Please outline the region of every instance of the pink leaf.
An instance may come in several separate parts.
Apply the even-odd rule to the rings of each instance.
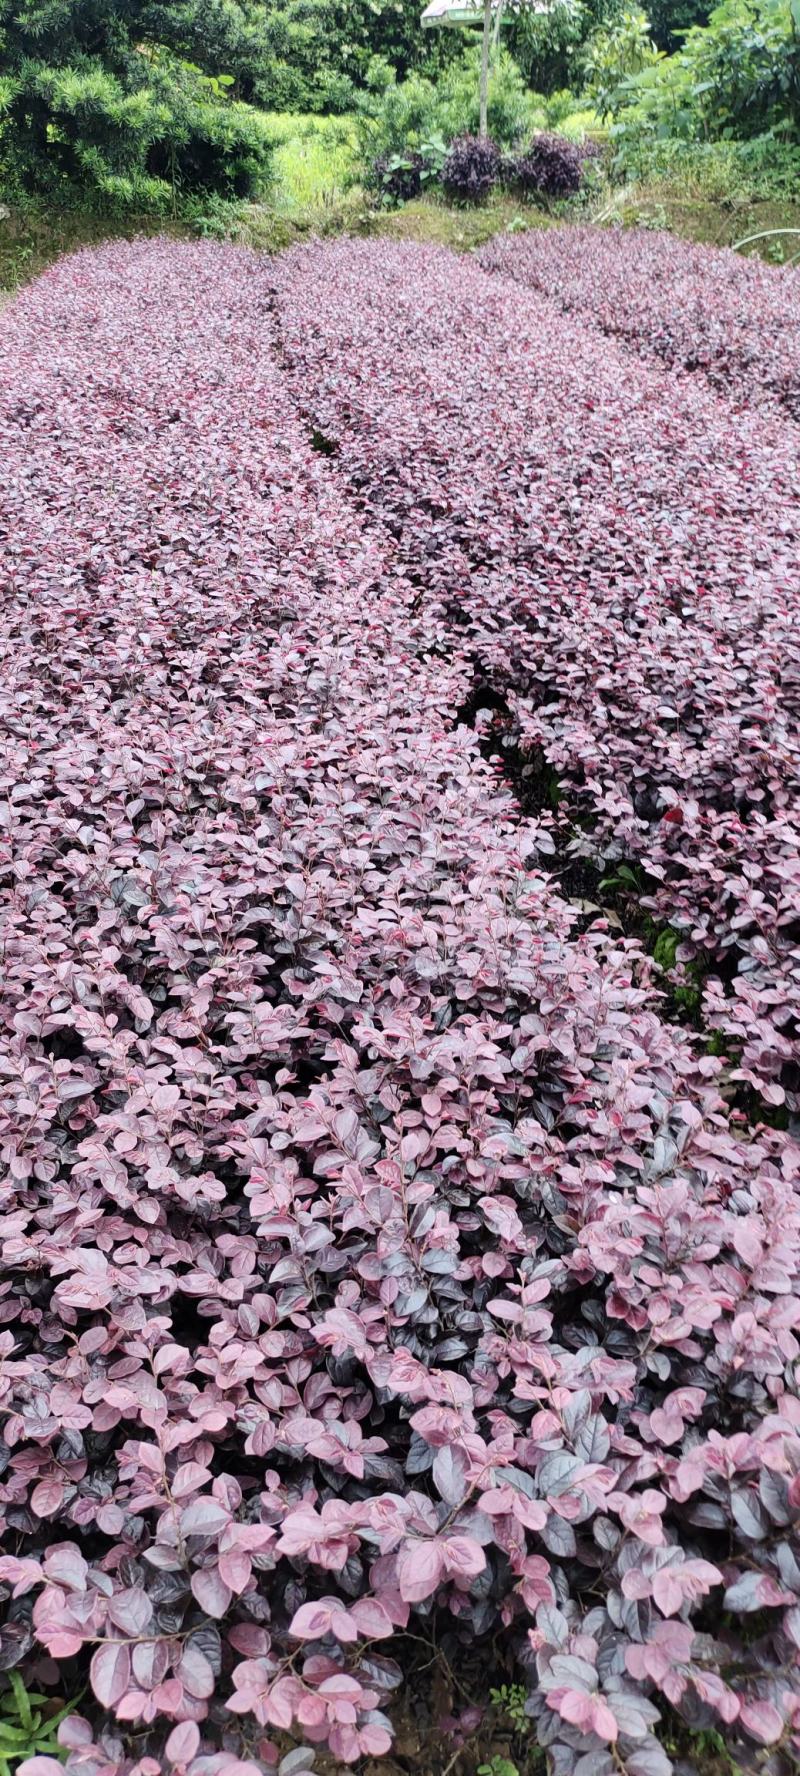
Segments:
[[[184,1536],[194,1535],[217,1536],[225,1529],[230,1520],[230,1513],[213,1498],[203,1496],[192,1501],[181,1513],[181,1529]]]
[[[407,1542],[398,1559],[398,1580],[401,1598],[408,1603],[423,1601],[435,1591],[442,1577],[445,1561],[444,1547],[433,1541],[414,1540]]]
[[[190,1581],[192,1593],[200,1606],[207,1614],[217,1619],[224,1617],[232,1599],[233,1592],[223,1579],[217,1567],[194,1570]]]
[[[779,1710],[771,1702],[764,1700],[742,1701],[739,1713],[740,1723],[757,1743],[766,1745],[774,1743],[781,1737],[784,1729],[784,1719]]]
[[[91,1660],[90,1674],[93,1691],[103,1706],[112,1709],[129,1687],[131,1667],[129,1650],[123,1642],[105,1641],[95,1652]]]
[[[484,1552],[479,1543],[469,1535],[449,1535],[444,1542],[443,1549],[445,1566],[448,1576],[458,1579],[470,1579],[482,1572],[486,1564]]]
[[[189,1695],[201,1700],[206,1699],[214,1693],[214,1674],[210,1662],[194,1643],[187,1641],[176,1668],[175,1675]]]
[[[168,1736],[165,1748],[167,1757],[172,1763],[189,1764],[197,1755],[200,1744],[200,1732],[195,1722],[187,1721],[178,1724]]]

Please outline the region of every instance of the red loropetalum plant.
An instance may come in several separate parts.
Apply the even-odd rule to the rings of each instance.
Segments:
[[[721,1722],[741,1764],[770,1747],[771,1769],[788,1767],[800,1723],[799,1149],[783,1131],[738,1125],[718,1091],[721,1064],[663,1021],[640,946],[575,912],[542,866],[549,832],[521,814],[459,715],[473,684],[471,617],[521,558],[521,478],[529,498],[546,470],[535,430],[523,450],[506,370],[497,283],[441,257],[348,246],[302,255],[275,275],[235,249],[159,241],[84,253],[47,273],[5,316],[0,465],[3,524],[2,1227],[1,1662],[86,1703],[60,1730],[69,1776],[253,1776],[279,1762],[276,1732],[298,1742],[280,1768],[297,1776],[322,1744],[343,1764],[386,1752],[406,1630],[435,1634],[452,1655],[502,1634],[528,1678],[534,1728],[556,1771],[659,1776],[671,1767],[656,1734],[665,1705],[692,1728]],[[411,414],[428,436],[428,380],[466,330],[464,303],[480,293],[473,364],[436,397],[475,493],[437,493],[438,459],[412,461]],[[539,401],[558,353],[548,327],[526,332],[527,375]],[[581,412],[587,476],[599,450],[589,404],[604,395],[590,350]],[[58,1776],[59,1763],[37,1757],[22,1776]],[[476,345],[494,338],[496,382]],[[471,428],[483,406],[485,455]]]
[[[800,421],[800,271],[788,266],[779,270],[760,261],[649,230],[588,228],[562,228],[515,237],[498,235],[480,254],[484,267],[546,293],[566,310],[576,312],[608,335],[618,337],[646,357],[655,355],[673,367],[698,372],[738,406],[764,401]]]
[[[524,196],[565,199],[577,194],[581,185],[585,158],[580,147],[564,137],[554,133],[542,132],[534,137],[528,148],[510,163],[509,180]]]
[[[501,153],[493,140],[472,135],[462,135],[450,144],[442,169],[442,184],[446,194],[457,202],[480,203],[487,198],[497,181],[501,165]]]
[[[678,963],[704,979],[704,1022],[728,1055],[735,1089],[757,1092],[781,1114],[797,1094],[800,1015],[800,710],[795,692],[800,666],[796,603],[797,455],[795,426],[761,410],[736,415],[696,378],[677,378],[643,363],[534,292],[422,247],[346,245],[288,262],[279,279],[284,340],[320,425],[339,441],[339,466],[401,544],[406,571],[422,580],[470,654],[491,702],[505,701],[508,728],[530,776],[541,759],[559,779],[559,869],[588,856],[610,878],[621,860],[642,871],[638,908],[679,935]],[[358,300],[367,276],[375,297]]]

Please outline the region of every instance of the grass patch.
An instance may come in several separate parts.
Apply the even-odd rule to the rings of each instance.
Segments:
[[[800,228],[800,199],[789,197],[756,197],[733,192],[724,197],[710,196],[669,178],[640,182],[611,191],[602,205],[598,206],[597,220],[607,224],[664,229],[691,241],[729,248],[749,234],[786,228]],[[782,263],[796,254],[800,241],[790,236],[781,241],[777,238],[763,240],[744,250],[772,262]]]
[[[505,231],[515,232],[550,225],[550,218],[532,206],[521,204],[506,196],[492,196],[486,205],[473,209],[454,207],[432,196],[414,200],[395,210],[370,212],[365,221],[364,232],[389,236],[396,239],[424,242],[445,246],[457,251],[468,251],[481,247],[495,234]]]
[[[279,213],[295,217],[316,208],[329,209],[338,207],[354,183],[356,171],[356,126],[353,117],[322,118],[311,115],[291,114],[267,114],[268,131],[275,145],[273,164],[275,180],[274,204]]]
[[[32,205],[24,210],[0,208],[0,292],[10,294],[21,284],[34,278],[57,258],[87,246],[98,245],[111,238],[131,238],[136,235],[185,234],[187,229],[163,217],[132,213],[123,216],[83,209],[49,210]]]

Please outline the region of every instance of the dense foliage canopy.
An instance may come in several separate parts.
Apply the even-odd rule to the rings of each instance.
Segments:
[[[401,78],[415,61],[434,71],[463,47],[454,32],[430,39],[420,31],[416,0],[389,0],[377,8],[366,0],[287,0],[276,8],[245,0],[63,0],[0,0],[0,179],[9,192],[42,191],[51,198],[177,209],[184,197],[208,190],[229,197],[252,195],[265,188],[269,169],[269,137],[258,108],[287,106],[336,111],[352,107],[357,89],[366,87],[376,55]]]
[[[300,0],[281,0],[263,9],[267,53],[262,55],[253,76],[253,93],[261,104],[335,111],[351,110],[357,93],[369,89],[376,62],[401,81],[412,71],[435,77],[463,49],[463,37],[456,31],[428,32],[420,29],[421,0]]]
[[[200,193],[237,199],[268,191],[272,136],[264,110],[357,113],[362,174],[374,160],[417,155],[431,142],[439,165],[450,142],[478,130],[480,37],[466,30],[422,31],[417,0],[281,0],[125,0],[0,0],[0,185],[11,198],[35,192],[55,201],[178,212]],[[755,140],[762,145],[764,167],[800,189],[800,166],[785,161],[785,144],[797,143],[800,112],[800,49],[795,0],[724,0],[711,17],[670,7],[647,14],[629,0],[555,0],[544,10],[523,5],[509,12],[490,60],[488,132],[501,148],[519,153],[535,130],[565,133],[579,143],[603,125],[611,130],[611,171],[637,174],[664,143]]]
[[[385,1752],[405,1633],[435,1633],[454,1659],[483,1636],[515,1651],[535,1729],[559,1776],[669,1776],[659,1717],[723,1729],[739,1766],[786,1770],[798,1742],[800,1621],[800,1148],[758,1115],[791,1095],[796,1026],[789,947],[796,924],[796,427],[769,402],[740,412],[693,377],[680,380],[518,282],[424,249],[344,241],[269,267],[230,249],[155,243],[86,253],[51,270],[5,317],[2,397],[2,1110],[2,1663],[86,1703],[60,1730],[71,1776],[187,1770],[197,1776],[252,1776],[278,1758],[272,1732],[296,1734],[295,1773],[326,1740],[340,1763]],[[729,1062],[666,1016],[650,958],[572,886],[557,813],[525,814],[498,766],[502,746],[524,804],[550,758],[587,822],[587,851],[638,853],[688,922],[690,941],[734,962],[707,991]],[[738,1006],[754,1007],[754,1040],[737,1063]],[[46,1758],[22,1776],[61,1776]]]
[[[6,183],[23,191],[43,191],[56,200],[72,196],[83,200],[175,208],[184,196],[209,189],[237,197],[256,191],[265,180],[270,144],[258,114],[226,96],[235,77],[227,71],[254,41],[245,10],[234,0],[153,5],[137,0],[0,0],[0,43],[3,77],[0,87],[0,163]]]
[[[615,119],[615,137],[624,151],[630,140],[682,138],[692,141],[763,138],[767,142],[787,141],[795,145],[795,189],[800,187],[800,5],[794,0],[723,0],[704,28],[694,26],[674,55],[664,58],[646,57],[637,65],[620,60],[617,78],[605,82],[603,105]]]

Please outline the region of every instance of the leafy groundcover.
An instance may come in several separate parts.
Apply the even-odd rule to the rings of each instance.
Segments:
[[[791,265],[777,272],[757,258],[745,259],[732,251],[687,242],[657,231],[570,227],[494,239],[480,256],[484,267],[539,290],[571,312],[582,315],[601,330],[676,368],[698,372],[740,407],[754,402],[775,404],[800,421],[800,272]]]
[[[61,1699],[86,1693],[58,1732],[70,1776],[252,1776],[277,1764],[302,1773],[324,1745],[341,1764],[386,1754],[407,1634],[438,1640],[456,1661],[476,1646],[507,1648],[554,1776],[668,1776],[673,1725],[720,1726],[739,1764],[780,1776],[800,1747],[799,1148],[785,1127],[792,1109],[795,1005],[790,968],[791,749],[796,728],[788,443],[781,419],[731,416],[704,390],[685,393],[526,290],[434,251],[352,243],[300,253],[273,270],[233,248],[160,242],[83,253],[49,272],[4,315],[0,407],[2,892],[2,1518],[0,1665]],[[642,856],[665,902],[687,919],[687,946],[732,961],[705,989],[725,1042],[758,1006],[758,1030],[732,1059],[669,1019],[645,948],[569,893],[558,813],[525,814],[484,741],[501,700],[516,724],[520,774],[539,749],[591,811],[587,844]],[[60,1763],[40,1755],[20,1776],[59,1776]]]

